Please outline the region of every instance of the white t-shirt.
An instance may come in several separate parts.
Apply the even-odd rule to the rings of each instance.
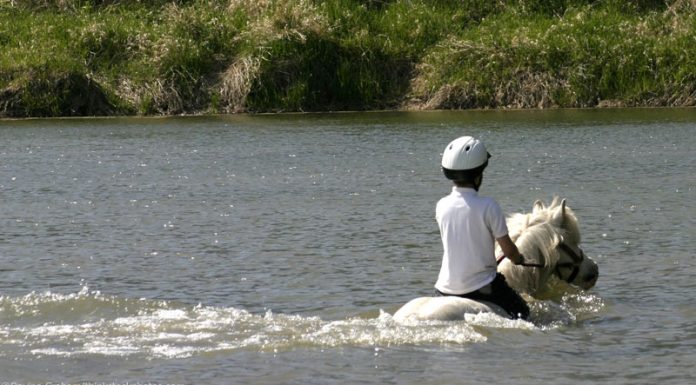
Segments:
[[[495,240],[508,234],[505,218],[500,207],[494,199],[479,196],[476,189],[453,187],[451,194],[442,198],[436,205],[436,219],[439,226],[444,250],[442,265],[435,288],[444,294],[464,294],[477,290],[493,281],[496,275]]]

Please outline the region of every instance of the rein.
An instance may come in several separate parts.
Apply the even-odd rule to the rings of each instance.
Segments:
[[[518,266],[531,267],[540,268],[544,267],[544,265],[539,263],[525,262],[524,260],[522,263],[517,265]],[[499,257],[496,262],[498,265],[507,257],[504,255],[500,257]]]

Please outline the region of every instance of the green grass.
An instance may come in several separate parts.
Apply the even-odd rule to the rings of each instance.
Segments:
[[[502,107],[522,108],[539,107],[593,107],[604,101],[622,105],[693,105],[696,33],[693,14],[674,16],[663,11],[639,12],[618,12],[614,7],[596,8],[588,5],[565,10],[562,17],[549,18],[542,15],[521,18],[510,13],[482,22],[478,27],[450,37],[446,42],[433,48],[422,61],[416,93],[436,107],[447,108],[471,108]]]
[[[639,106],[691,106],[696,104],[696,1],[542,0],[483,1],[479,0],[97,0],[0,0],[0,116],[36,116],[207,113],[392,109],[594,107],[600,105]]]

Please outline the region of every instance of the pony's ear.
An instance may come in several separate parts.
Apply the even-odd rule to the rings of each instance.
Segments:
[[[563,227],[565,221],[566,209],[566,201],[567,200],[563,199],[558,207],[557,205],[556,207],[557,201],[554,201],[553,212],[551,218],[553,222],[556,226]]]
[[[560,206],[557,210],[557,212],[554,216],[554,218],[558,226],[562,227],[565,225],[566,211],[566,200],[562,199]]]
[[[535,213],[545,209],[545,207],[544,203],[540,200],[536,200],[533,205],[533,208],[532,212]]]

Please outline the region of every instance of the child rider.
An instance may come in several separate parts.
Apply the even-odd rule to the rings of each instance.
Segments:
[[[496,271],[495,240],[503,252],[515,265],[523,262],[523,257],[509,236],[505,218],[499,205],[494,199],[477,195],[482,182],[483,172],[487,165],[490,155],[482,142],[469,136],[463,136],[448,144],[443,154],[442,167],[445,177],[453,181],[454,185],[451,193],[440,200],[436,207],[436,219],[439,226],[444,251],[442,263],[435,289],[440,295],[461,297],[491,302],[503,308],[513,318],[526,319],[529,315],[529,307],[521,297],[507,283],[504,276]]]

